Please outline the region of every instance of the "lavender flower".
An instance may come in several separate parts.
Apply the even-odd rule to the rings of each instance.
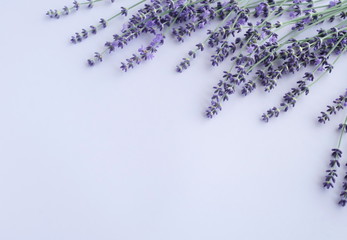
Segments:
[[[75,0],[75,1],[72,2],[72,6],[68,7],[69,6],[65,6],[60,10],[56,10],[58,9],[53,10],[51,9],[46,12],[46,15],[51,18],[59,19],[61,16],[65,16],[68,15],[73,12],[77,12],[80,8],[81,6],[86,5],[89,9],[93,8],[93,7],[96,2],[104,1],[106,0],[86,0],[83,2],[79,2]],[[114,1],[114,0],[110,0],[112,4]]]
[[[337,173],[336,168],[341,166],[340,165],[339,159],[340,159],[342,155],[342,151],[340,149],[334,148],[336,149],[332,149],[332,155],[331,153],[332,159],[331,161],[330,159],[329,169],[327,170],[326,171],[327,174],[323,183],[323,187],[329,189],[329,188],[333,188],[336,181]]]
[[[338,203],[340,205],[343,207],[346,206],[347,202],[347,171],[346,174],[344,178],[344,181],[342,185],[342,190],[340,194],[340,199]]]
[[[325,123],[330,120],[330,115],[336,115],[337,112],[343,110],[347,105],[347,91],[343,94],[345,95],[341,95],[333,101],[333,105],[328,105],[327,108],[326,112],[321,112],[321,116],[318,117],[318,122],[323,123]]]
[[[328,170],[326,170],[327,176],[326,174],[325,179],[323,183],[323,187],[329,189],[329,188],[333,188],[336,181],[336,177],[338,177],[336,169],[340,167],[341,163],[340,164],[340,160],[342,156],[342,152],[340,149],[343,134],[347,132],[347,118],[346,116],[344,123],[340,124],[338,129],[339,129],[340,133],[341,131],[338,143],[337,148],[332,149],[332,155],[331,153],[332,158],[330,161]]]
[[[83,30],[79,33],[75,33],[75,36],[72,36],[70,40],[70,42],[75,44],[76,43],[80,42],[83,40],[88,38],[90,34],[94,34],[93,35],[97,34],[98,30],[100,30],[106,28],[111,20],[112,20],[119,16],[124,15],[126,16],[129,13],[127,12],[140,4],[145,2],[147,0],[141,0],[141,1],[127,8],[123,7],[121,7],[121,11],[115,15],[114,15],[106,20],[103,18],[102,17],[99,21],[99,24],[95,26],[93,25],[90,26],[89,29],[90,30],[82,29]]]
[[[341,3],[341,1],[337,0],[333,0],[329,2],[329,6],[330,8],[335,6]]]
[[[128,15],[128,10],[126,8],[122,7],[121,8],[121,15],[126,16]]]
[[[120,68],[125,72],[126,72],[130,69],[134,68],[135,65],[138,65],[145,61],[150,60],[154,57],[154,53],[156,53],[159,47],[164,44],[164,42],[165,36],[161,34],[157,34],[155,37],[146,48],[142,47],[138,49],[138,54],[133,54],[132,58],[126,59],[126,62],[122,62]]]

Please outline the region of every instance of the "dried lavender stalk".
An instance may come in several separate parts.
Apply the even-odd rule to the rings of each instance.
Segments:
[[[71,37],[70,42],[74,44],[81,42],[85,39],[87,39],[91,34],[93,35],[97,34],[98,31],[107,27],[112,20],[119,16],[124,15],[122,16],[127,16],[129,10],[130,10],[147,1],[148,0],[143,0],[136,3],[129,7],[125,8],[126,7],[121,7],[121,11],[113,16],[106,19],[106,20],[103,18],[100,19],[98,25],[91,25],[88,30],[84,29],[81,30],[81,32],[76,32],[74,36]]]
[[[69,6],[65,6],[60,10],[55,9],[53,10],[51,9],[46,12],[46,14],[48,17],[58,19],[63,16],[66,16],[74,12],[77,12],[80,8],[81,6],[85,6],[90,9],[93,8],[94,4],[98,2],[105,1],[109,1],[112,3],[116,0],[87,0],[83,2],[79,2],[75,0],[74,2],[73,0],[72,6],[68,7]]]

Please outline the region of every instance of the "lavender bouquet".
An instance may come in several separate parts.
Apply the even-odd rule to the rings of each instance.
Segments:
[[[261,117],[264,122],[268,122],[295,107],[300,98],[307,95],[326,73],[330,73],[333,69],[334,65],[347,50],[347,1],[302,0],[151,0],[142,0],[130,6],[121,7],[118,13],[105,19],[100,19],[98,23],[75,33],[69,41],[73,44],[77,44],[89,38],[110,25],[117,16],[128,16],[122,30],[114,34],[112,39],[105,42],[104,49],[95,52],[93,56],[86,61],[89,66],[94,66],[103,61],[105,55],[126,47],[134,39],[147,35],[153,36],[147,46],[140,48],[127,59],[120,63],[120,69],[126,72],[146,61],[152,59],[167,37],[171,37],[178,41],[182,42],[196,32],[206,29],[206,38],[197,43],[182,59],[175,68],[178,73],[182,73],[190,67],[193,60],[199,57],[199,53],[208,48],[213,52],[209,60],[212,67],[216,67],[225,61],[229,61],[229,67],[221,72],[221,78],[212,89],[210,105],[206,107],[205,114],[207,118],[212,118],[221,112],[224,102],[230,99],[237,92],[245,96],[249,95],[258,87],[267,92],[272,92],[286,75],[304,73],[294,87],[284,94],[281,102],[277,105],[268,109]],[[331,159],[323,183],[324,188],[329,189],[334,187],[338,176],[337,170],[341,165],[342,152],[340,148],[343,136],[347,131],[347,115],[344,121],[339,126],[340,134],[336,148],[332,148]],[[99,2],[106,1],[112,3],[116,0],[87,0],[83,2],[74,1],[71,6],[65,6],[60,10],[48,10],[47,17],[58,19],[79,11],[81,7],[91,8]],[[329,121],[331,117],[344,109],[347,105],[347,92],[334,100],[318,118],[318,122],[323,124]],[[345,206],[347,202],[347,172],[342,183],[339,205]],[[306,32],[305,37],[301,36]]]

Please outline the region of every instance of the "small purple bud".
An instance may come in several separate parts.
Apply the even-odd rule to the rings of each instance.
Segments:
[[[332,0],[331,2],[330,0],[329,6],[330,8],[335,6],[341,3],[339,0]]]
[[[254,48],[253,46],[249,46],[247,49],[247,52],[251,54],[252,52],[253,54]]]

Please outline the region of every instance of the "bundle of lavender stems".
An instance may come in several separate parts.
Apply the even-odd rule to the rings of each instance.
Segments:
[[[121,7],[117,14],[106,19],[102,18],[97,23],[74,34],[70,40],[72,44],[77,44],[96,34],[111,24],[113,19],[119,16],[128,16],[123,28],[120,32],[114,34],[112,39],[105,43],[104,49],[95,53],[86,63],[91,67],[103,61],[105,55],[126,47],[133,40],[145,35],[151,35],[152,39],[147,46],[139,48],[138,51],[120,63],[120,69],[126,72],[146,61],[152,59],[167,37],[172,37],[181,43],[195,32],[206,29],[207,33],[206,38],[196,44],[195,48],[188,52],[176,66],[176,71],[181,73],[189,68],[193,60],[206,48],[210,48],[213,52],[209,60],[212,67],[217,66],[224,61],[229,61],[229,68],[224,70],[221,74],[221,78],[212,90],[210,105],[206,107],[205,116],[211,119],[220,112],[224,102],[237,92],[245,96],[249,95],[258,87],[269,93],[276,88],[279,81],[288,75],[306,71],[295,84],[283,97],[280,103],[266,111],[261,117],[263,121],[267,122],[294,107],[301,97],[307,95],[313,87],[326,73],[330,73],[333,69],[334,65],[347,50],[347,1],[304,0],[191,0],[142,0],[132,5]],[[347,114],[344,121],[338,127],[340,133],[337,146],[332,149],[331,158],[322,184],[324,188],[329,189],[334,187],[338,176],[337,170],[341,165],[342,152],[340,148],[343,136],[347,131]],[[115,2],[115,0],[89,0],[81,2],[75,1],[69,6],[65,6],[60,10],[48,10],[47,16],[58,19],[79,11],[80,8],[92,8],[99,2]],[[318,118],[318,122],[325,123],[347,106],[347,91],[336,98]],[[339,205],[343,206],[347,205],[347,171],[342,181]],[[301,35],[309,29],[314,30],[314,34],[307,34]]]

